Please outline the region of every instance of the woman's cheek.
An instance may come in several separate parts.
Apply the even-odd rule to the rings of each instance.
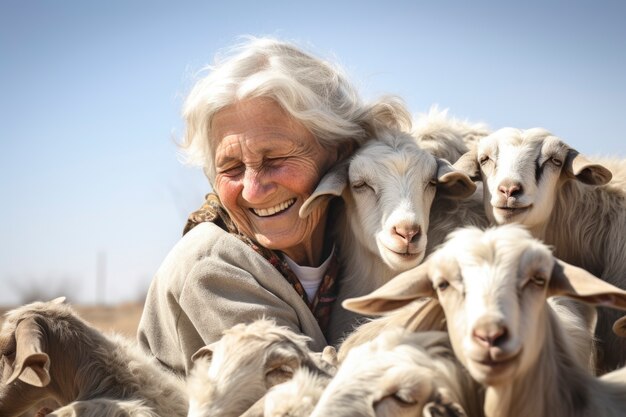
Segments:
[[[215,182],[215,190],[220,198],[221,202],[228,208],[233,208],[231,207],[227,207],[236,202],[240,187],[240,181],[235,181],[226,177],[222,177],[218,176]]]

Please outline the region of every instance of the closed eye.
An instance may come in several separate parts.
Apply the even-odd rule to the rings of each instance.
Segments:
[[[242,165],[237,165],[231,167],[220,169],[218,170],[218,174],[221,175],[228,177],[236,177],[240,175],[244,172],[246,166]]]
[[[351,185],[352,189],[356,192],[367,191],[371,191],[375,192],[374,188],[366,182],[363,180],[359,180],[351,183]]]
[[[436,283],[436,290],[441,291],[443,291],[447,289],[450,285],[448,281],[444,280],[441,280]]]

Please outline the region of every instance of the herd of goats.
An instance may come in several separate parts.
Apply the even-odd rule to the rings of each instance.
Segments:
[[[344,200],[336,231],[345,281],[359,280],[358,291],[335,306],[369,318],[344,339],[341,345],[314,352],[308,346],[308,338],[265,318],[228,329],[218,341],[197,351],[193,368],[186,379],[168,372],[133,342],[115,334],[105,334],[86,323],[61,299],[24,305],[7,313],[0,331],[0,417],[16,417],[51,397],[60,407],[40,410],[37,416],[74,417],[262,417],[338,416],[513,417],[626,416],[626,318],[626,229],[626,161],[615,158],[588,158],[545,129],[501,129],[491,133],[484,125],[458,120],[435,108],[416,119],[410,130],[388,122],[347,161],[330,170],[301,209],[303,216],[317,204],[336,197]]]

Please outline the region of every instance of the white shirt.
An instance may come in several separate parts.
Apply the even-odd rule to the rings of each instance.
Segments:
[[[302,285],[307,295],[308,300],[311,301],[315,295],[328,268],[331,259],[334,254],[334,247],[326,260],[321,265],[317,267],[301,266],[291,259],[287,255],[283,254],[285,260]]]

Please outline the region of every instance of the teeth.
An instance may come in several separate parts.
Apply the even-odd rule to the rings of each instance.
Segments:
[[[255,214],[261,217],[265,217],[273,215],[277,213],[285,210],[291,206],[295,202],[296,198],[293,198],[277,205],[273,207],[265,209],[251,209]]]

